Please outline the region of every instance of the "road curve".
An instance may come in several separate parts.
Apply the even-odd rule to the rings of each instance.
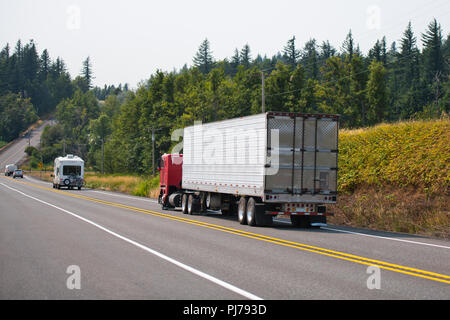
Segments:
[[[187,216],[178,211],[163,211],[154,200],[95,190],[55,190],[47,183],[26,177],[22,180],[0,177],[0,299],[277,299],[449,299],[450,292],[450,242],[408,235],[373,232],[331,226],[326,229],[299,229],[279,221],[271,228],[256,228],[240,225],[233,219],[211,212],[206,215]],[[80,289],[67,287],[71,274],[67,272],[69,266],[78,266],[80,273]]]
[[[20,162],[25,156],[25,149],[30,145],[35,147],[40,144],[40,138],[43,131],[45,127],[54,123],[54,120],[44,120],[42,124],[38,127],[32,130],[30,134],[17,138],[7,149],[0,152],[0,168],[3,174],[6,164],[16,164]]]

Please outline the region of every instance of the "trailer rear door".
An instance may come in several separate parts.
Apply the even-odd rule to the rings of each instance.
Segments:
[[[267,193],[292,194],[337,194],[337,167],[338,145],[338,117],[333,115],[311,115],[288,113],[268,113],[267,137],[268,157],[279,157],[279,171],[275,174],[265,176],[265,188]],[[272,145],[271,136],[272,130],[278,130],[279,140],[279,147]]]

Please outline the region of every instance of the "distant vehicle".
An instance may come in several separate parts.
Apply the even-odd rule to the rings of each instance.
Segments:
[[[67,189],[73,189],[75,186],[79,191],[84,184],[84,160],[77,156],[69,154],[64,157],[60,157],[56,158],[54,162],[53,183],[53,188],[59,189],[62,187],[67,187]]]
[[[18,167],[14,164],[9,164],[5,166],[5,176],[11,176],[17,168]]]
[[[15,170],[14,170],[13,174],[13,178],[14,178],[18,177],[23,178],[23,171],[21,169],[17,169]]]
[[[272,217],[279,215],[290,216],[292,225],[302,227],[318,227],[326,225],[326,217],[332,213],[327,212],[327,205],[334,205],[337,199],[338,115],[269,112],[261,114],[205,124],[201,126],[184,128],[183,147],[183,154],[164,154],[159,162],[158,168],[160,172],[160,194],[158,200],[164,209],[181,207],[183,214],[193,214],[197,212],[204,212],[208,209],[221,210],[224,215],[237,215],[240,223],[252,226],[263,226],[272,224]]]

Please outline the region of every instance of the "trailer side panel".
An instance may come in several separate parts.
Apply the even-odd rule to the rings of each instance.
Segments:
[[[184,189],[241,195],[264,196],[264,167],[266,158],[267,140],[267,120],[266,113],[252,116],[188,127],[184,129],[182,186]]]

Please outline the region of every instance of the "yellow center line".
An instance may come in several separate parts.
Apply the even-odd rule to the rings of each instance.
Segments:
[[[315,253],[339,259],[353,262],[365,265],[372,265],[377,266],[383,269],[445,283],[450,284],[450,281],[445,279],[450,279],[450,276],[445,275],[419,269],[407,267],[386,262],[367,258],[341,252],[313,246],[276,238],[227,227],[185,218],[175,216],[170,214],[166,214],[146,209],[134,207],[82,195],[78,195],[63,191],[41,186],[31,183],[22,181],[18,181],[11,178],[7,178],[13,181],[34,187],[85,200],[147,214],[207,228],[254,239],[276,244],[301,250]]]

